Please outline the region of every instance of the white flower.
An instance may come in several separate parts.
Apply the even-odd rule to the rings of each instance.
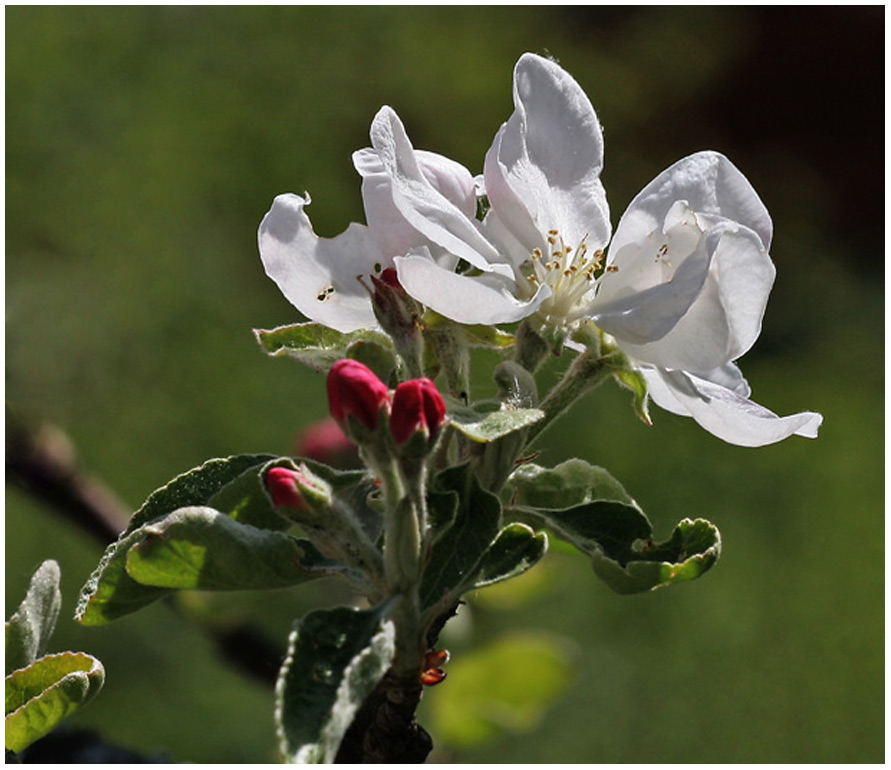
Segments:
[[[767,210],[747,180],[723,155],[705,151],[681,160],[654,179],[635,197],[619,224],[610,247],[609,263],[619,266],[618,281],[606,273],[597,298],[609,301],[632,285],[637,288],[652,285],[677,272],[675,239],[666,237],[682,208],[709,259],[709,268],[698,294],[670,331],[656,339],[635,341],[626,328],[619,330],[600,320],[601,327],[615,335],[620,348],[639,364],[654,401],[664,409],[693,418],[708,431],[727,442],[745,446],[764,446],[794,434],[814,438],[823,419],[819,414],[808,412],[782,417],[749,400],[750,388],[734,362],[751,348],[760,333],[762,319],[776,272],[768,253],[773,228]]]
[[[259,251],[266,271],[289,301],[308,318],[342,332],[377,327],[365,278],[393,266],[393,257],[419,247],[434,255],[446,269],[453,269],[458,260],[430,243],[404,219],[394,204],[389,177],[374,150],[364,149],[353,154],[353,163],[363,179],[361,188],[368,226],[353,223],[340,235],[330,239],[317,237],[303,208],[310,203],[309,195],[284,194],[277,196],[261,223],[258,234]],[[436,193],[468,217],[475,215],[477,203],[473,177],[462,165],[435,153],[415,151],[410,162]]]
[[[483,182],[491,208],[481,223],[440,194],[422,173],[401,123],[392,110],[382,109],[372,124],[371,140],[389,178],[393,204],[404,219],[431,244],[394,259],[401,284],[416,300],[460,323],[501,323],[533,316],[541,326],[567,331],[581,319],[592,319],[642,369],[657,405],[691,417],[716,436],[735,444],[754,446],[775,442],[792,434],[814,437],[822,418],[810,412],[782,418],[748,400],[749,388],[733,361],[747,351],[756,339],[775,271],[767,252],[772,230],[769,214],[744,176],[722,155],[708,151],[685,158],[661,174],[636,197],[622,218],[606,257],[604,252],[610,233],[608,209],[600,179],[603,153],[602,132],[591,104],[577,83],[555,63],[528,53],[518,61],[514,74],[514,114],[500,129],[486,157]],[[470,269],[458,273],[441,258],[442,251],[466,262]]]
[[[610,235],[609,212],[600,178],[603,153],[602,131],[592,106],[578,84],[554,62],[528,53],[520,59],[514,71],[514,114],[500,129],[486,157],[483,180],[490,207],[483,223],[465,215],[435,190],[412,164],[413,150],[393,110],[383,109],[372,124],[372,142],[391,179],[392,200],[403,216],[433,244],[463,260],[471,267],[465,274],[452,271],[421,248],[395,260],[400,281],[410,295],[439,313],[462,323],[496,323],[516,321],[534,314],[539,324],[565,330],[584,317],[593,320],[618,339],[640,344],[660,339],[678,322],[699,294],[710,266],[707,239],[691,210],[681,202],[663,217],[661,236],[672,252],[671,267],[654,276],[639,265],[624,269],[633,255],[626,253],[606,259],[604,253]]]

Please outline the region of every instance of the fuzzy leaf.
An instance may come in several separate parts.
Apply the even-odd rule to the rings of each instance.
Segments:
[[[288,654],[281,671],[276,689],[276,722],[281,751],[287,761],[301,763],[332,763],[344,735],[365,698],[373,691],[391,664],[395,650],[395,631],[392,623],[384,620],[386,605],[380,605],[368,610],[340,608],[313,611],[297,622],[289,640]]]
[[[476,404],[472,407],[465,406],[456,400],[447,398],[448,415],[451,421],[451,426],[472,440],[481,443],[487,443],[528,427],[545,416],[541,410],[532,408],[515,408],[496,402]]]
[[[146,523],[183,507],[207,504],[211,497],[219,493],[229,484],[250,468],[257,467],[272,460],[277,459],[277,455],[261,454],[245,454],[222,458],[212,459],[176,477],[167,484],[151,493],[144,503],[132,517],[125,532],[129,533]]]
[[[222,590],[251,590],[287,587],[320,577],[337,574],[352,574],[351,570],[339,563],[323,557],[309,541],[295,538],[289,535],[241,524],[211,508],[193,507],[181,509],[160,520],[140,528],[141,537],[127,550],[126,571],[130,577],[143,585],[177,589]]]
[[[209,460],[200,466],[182,474],[152,493],[132,518],[127,528],[117,541],[108,546],[99,564],[81,590],[74,618],[83,625],[100,625],[140,609],[166,596],[171,590],[141,584],[130,578],[125,569],[127,550],[141,538],[139,531],[141,527],[182,507],[202,506],[247,471],[277,458],[273,455],[252,454]]]
[[[53,560],[47,560],[42,563],[32,576],[25,598],[6,624],[5,664],[6,674],[32,664],[46,649],[47,641],[52,634],[61,608],[60,571],[58,564]]]
[[[483,556],[473,587],[478,588],[494,584],[522,574],[537,563],[546,554],[548,543],[545,533],[537,533],[525,524],[514,523],[507,526],[500,531]]]
[[[40,658],[25,668],[16,671],[6,678],[6,748],[18,752],[50,732],[57,724],[74,710],[88,701],[100,690],[104,682],[104,669],[99,661],[86,653],[64,652]]]
[[[671,537],[662,543],[654,544],[650,541],[642,545],[625,564],[611,558],[604,551],[592,555],[594,572],[619,594],[627,594],[643,592],[674,583],[695,579],[711,568],[720,556],[721,546],[720,534],[715,526],[703,519],[692,520],[684,519],[678,524]]]
[[[435,479],[432,493],[447,496],[456,507],[450,524],[434,543],[424,573],[420,589],[421,607],[425,608],[454,600],[471,587],[481,568],[481,561],[498,533],[501,507],[497,497],[481,487],[469,463],[443,470]]]
[[[265,352],[272,356],[285,356],[293,358],[318,371],[326,372],[337,360],[348,357],[347,352],[352,344],[358,342],[369,344],[373,343],[379,348],[392,351],[393,347],[389,337],[380,332],[364,329],[346,333],[340,332],[315,322],[308,322],[284,326],[269,330],[255,329],[254,332],[258,342]]]
[[[527,507],[550,510],[559,510],[600,500],[609,500],[631,505],[635,503],[619,482],[601,467],[593,466],[581,459],[570,459],[550,469],[531,463],[520,466],[509,478],[502,497],[509,500],[512,506]]]
[[[588,464],[581,460],[570,460],[550,470],[531,464],[520,467],[510,478],[503,495],[509,502],[509,512],[524,516],[552,530],[556,536],[570,543],[591,558],[595,573],[618,593],[635,593],[700,576],[716,562],[720,554],[720,535],[714,526],[703,520],[682,520],[668,541],[654,544],[652,527],[647,518],[618,482],[603,469]]]

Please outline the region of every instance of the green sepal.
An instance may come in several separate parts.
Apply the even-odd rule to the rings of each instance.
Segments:
[[[487,348],[503,350],[514,344],[514,335],[491,325],[460,325],[428,308],[424,315],[423,320],[426,331],[436,331],[439,326],[451,326],[460,329],[464,336],[466,343],[471,347]]]
[[[613,373],[617,382],[632,393],[632,405],[637,416],[647,425],[652,425],[652,421],[649,414],[648,403],[649,400],[647,383],[640,371],[633,369],[621,369]]]
[[[47,560],[42,563],[32,576],[25,598],[16,611],[6,623],[5,658],[5,671],[7,675],[14,670],[26,667],[32,663],[46,650],[47,642],[54,630],[61,607],[60,572],[58,564],[53,560]]]
[[[483,555],[473,584],[473,588],[479,588],[497,583],[521,575],[536,564],[547,552],[548,542],[546,534],[542,532],[537,533],[525,524],[513,522],[502,529]]]
[[[432,607],[440,608],[454,600],[471,587],[481,567],[481,561],[498,534],[501,506],[496,496],[481,487],[471,464],[467,463],[441,471],[434,479],[432,493],[440,496],[445,509],[445,495],[456,506],[450,522],[433,544],[424,571],[420,587],[421,609]]]
[[[98,660],[88,654],[77,652],[64,652],[45,656],[6,677],[6,715],[5,720],[6,748],[18,753],[47,734],[62,720],[80,706],[89,701],[101,689],[105,677],[104,668]]]
[[[252,590],[288,587],[320,577],[340,574],[358,581],[362,576],[340,563],[324,557],[309,541],[278,532],[260,529],[239,523],[222,513],[206,507],[182,508],[140,529],[141,537],[127,550],[126,569],[128,575],[142,585],[174,589],[225,590]]]
[[[392,622],[384,620],[388,605],[380,605],[367,610],[339,608],[312,611],[296,623],[289,640],[289,650],[277,682],[275,716],[280,750],[286,761],[300,763],[332,763],[345,733],[362,703],[378,684],[390,666],[395,653],[395,630]]]
[[[721,553],[721,538],[716,526],[703,519],[683,519],[677,526],[669,539],[656,545],[650,540],[636,545],[633,556],[624,564],[609,557],[603,550],[592,555],[592,562],[595,573],[615,591],[621,594],[630,594],[648,591],[666,585],[698,578],[715,564]]]
[[[475,442],[486,443],[493,441],[525,428],[544,418],[545,413],[535,408],[515,408],[497,401],[476,403],[472,406],[465,406],[455,399],[445,398],[450,426]]]
[[[373,344],[394,354],[392,342],[388,336],[378,331],[362,329],[347,333],[340,332],[315,322],[307,322],[283,326],[271,330],[255,329],[254,334],[262,349],[271,356],[285,356],[293,358],[315,370],[325,372],[338,360],[349,357],[348,351],[353,343]],[[380,353],[375,351],[377,357]]]

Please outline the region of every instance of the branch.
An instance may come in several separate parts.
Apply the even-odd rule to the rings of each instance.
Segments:
[[[26,424],[7,409],[6,418],[6,480],[43,503],[90,535],[104,546],[116,540],[127,525],[132,511],[105,483],[86,473],[78,464],[72,441],[60,428],[50,425],[35,427]],[[181,604],[168,604],[177,614],[199,624],[204,632],[213,640],[221,656],[240,672],[273,687],[285,652],[254,626],[248,623],[217,625],[189,616]]]

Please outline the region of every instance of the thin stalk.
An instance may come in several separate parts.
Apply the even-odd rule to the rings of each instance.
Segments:
[[[539,405],[546,417],[529,427],[527,437],[527,444],[531,444],[550,424],[584,394],[595,388],[608,378],[616,370],[610,357],[602,357],[587,349],[576,357],[561,380]]]

